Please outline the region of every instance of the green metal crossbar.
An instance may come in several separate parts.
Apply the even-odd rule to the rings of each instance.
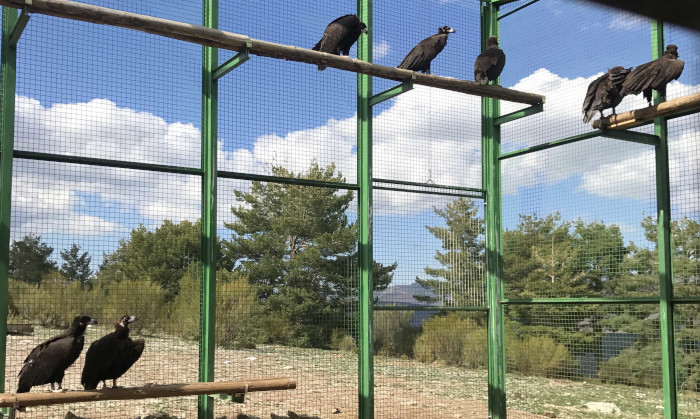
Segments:
[[[401,192],[416,193],[424,194],[429,195],[450,196],[455,197],[462,197],[478,199],[484,199],[484,194],[468,193],[442,192],[434,191],[425,191],[413,190],[405,188],[393,187],[378,186],[374,186],[373,189],[376,190],[381,190]]]
[[[355,190],[359,190],[359,185],[341,182],[322,181],[307,179],[303,179],[292,177],[283,177],[264,175],[260,175],[238,172],[218,171],[218,177],[222,178],[244,180],[277,183],[298,185],[338,189]]]
[[[504,115],[500,116],[494,119],[493,123],[496,125],[500,125],[509,122],[517,120],[524,117],[539,113],[543,111],[543,104],[538,104]]]
[[[369,98],[369,105],[374,106],[378,104],[393,98],[399,95],[409,91],[413,89],[413,79],[410,79],[396,86],[374,95]]]
[[[480,311],[489,311],[488,307],[460,307],[438,306],[387,306],[375,305],[374,308],[375,311],[438,311],[449,312]]]
[[[520,6],[513,10],[506,13],[505,13],[497,18],[497,20],[500,20],[515,13],[516,12],[521,10],[539,1],[540,0],[533,0],[529,2],[521,6]],[[502,2],[495,3],[500,6]]]
[[[436,184],[430,183],[430,184],[414,182],[397,180],[374,178],[374,183],[380,183],[401,185],[421,187],[429,187],[435,189],[443,189],[465,191],[478,193],[482,195],[486,193],[486,190],[481,188],[473,188],[457,186],[453,186],[440,184]]]
[[[649,134],[626,130],[618,130],[600,129],[600,135],[604,137],[609,138],[632,142],[650,145],[655,146],[659,145],[660,139],[658,135]]]
[[[531,305],[554,304],[560,305],[583,304],[659,304],[659,297],[582,297],[578,298],[574,297],[566,297],[564,298],[543,298],[521,299],[502,299],[501,304],[518,305]]]
[[[219,79],[244,63],[249,60],[249,48],[243,48],[233,57],[228,60],[224,63],[217,67],[212,73],[212,77],[215,81]]]
[[[596,137],[601,135],[599,131],[593,131],[587,133],[573,136],[558,140],[553,141],[546,143],[529,147],[511,152],[501,154],[498,158],[502,160],[538,151],[544,150],[558,146],[572,143]]]
[[[28,22],[30,17],[29,13],[25,7],[21,12],[19,16],[10,33],[9,39],[9,43],[10,47],[15,48]]]

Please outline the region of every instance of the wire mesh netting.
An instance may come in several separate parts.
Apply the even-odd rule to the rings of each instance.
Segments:
[[[34,347],[68,328],[76,315],[88,315],[100,322],[87,328],[83,352],[65,374],[63,388],[82,389],[88,348],[131,315],[130,338],[145,341],[143,355],[117,383],[126,387],[197,381],[200,375],[202,244],[202,46],[134,31],[36,14],[23,34],[18,47],[10,263],[6,392],[17,391],[19,370]],[[361,339],[358,181],[357,76],[353,73],[255,56],[217,82],[217,194],[214,380],[284,377],[297,381],[296,390],[245,394],[245,403],[216,399],[215,418],[359,417],[358,382],[367,365],[359,365],[358,348]],[[660,298],[655,147],[599,137],[501,160],[504,323],[507,413],[509,417],[658,417],[664,413],[662,346],[665,320],[657,300],[643,304],[634,298]],[[417,85],[411,90],[372,107],[372,176],[373,316],[372,323],[374,415],[379,418],[489,417],[488,392],[489,343],[488,324],[485,193],[482,187],[482,103],[479,97]],[[581,122],[581,105],[588,85],[614,65],[633,67],[651,60],[650,19],[583,1],[518,1],[500,7],[500,15],[528,6],[500,20],[500,44],[509,59],[500,81],[503,86],[547,96],[543,112],[501,126],[503,154],[590,132],[593,128]],[[700,240],[700,115],[692,114],[668,121],[674,295],[686,300],[673,304],[679,417],[694,417],[700,409],[698,288]],[[430,68],[435,75],[472,80],[472,62],[481,49],[480,2],[382,0],[373,3],[373,62],[396,67],[415,44],[447,25],[456,30]],[[355,11],[356,4],[307,0],[268,3],[220,1],[217,27],[256,39],[309,48],[319,40],[329,21]],[[82,418],[146,417],[159,412],[182,419],[198,415],[195,396],[58,405],[17,412],[20,418],[56,418],[71,412]],[[687,29],[666,25],[665,42],[676,44],[686,65],[682,76],[668,85],[668,100],[700,93],[700,35]],[[193,24],[202,22],[202,2],[125,2],[106,0],[87,3]],[[617,113],[648,106],[641,94],[621,101]],[[584,298],[626,298],[632,303],[593,305]],[[374,78],[373,94],[395,86],[398,82]],[[581,298],[569,304],[532,301],[541,298]],[[217,55],[221,65],[237,52],[221,49]],[[524,106],[502,101],[502,115]],[[632,130],[653,135],[652,124]],[[31,391],[47,391],[49,385],[36,385]]]

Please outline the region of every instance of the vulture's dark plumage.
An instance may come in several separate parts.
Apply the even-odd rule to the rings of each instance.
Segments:
[[[326,28],[322,38],[312,49],[318,51],[338,55],[349,55],[349,51],[352,46],[358,39],[362,33],[367,33],[367,28],[365,24],[361,22],[357,16],[352,14],[348,14],[338,18],[331,22]],[[325,69],[325,66],[319,65],[318,68],[321,71]]]
[[[113,379],[113,388],[117,388],[116,380],[122,376],[140,357],[144,349],[145,341],[141,339],[133,340],[129,337],[129,324],[138,319],[134,316],[124,315],[115,326],[115,331],[108,334],[92,343],[88,349],[82,374],[81,382],[86,390],[95,389],[101,380],[106,388],[106,380]]]
[[[503,51],[498,46],[498,41],[496,36],[490,36],[487,41],[487,49],[476,58],[474,65],[474,73],[475,81],[482,85],[486,85],[489,81],[493,80],[495,81],[500,75],[505,65],[506,57]]]
[[[641,65],[635,68],[626,78],[622,86],[621,95],[624,96],[632,94],[635,95],[643,92],[644,96],[647,100],[650,107],[652,103],[652,89],[659,91],[663,95],[665,95],[666,85],[671,81],[679,78],[684,68],[684,62],[678,59],[677,45],[669,44],[666,49],[664,55],[656,60]]]
[[[423,72],[430,73],[430,68],[431,62],[445,47],[449,33],[456,32],[448,26],[439,28],[438,33],[423,40],[409,52],[397,68]]]
[[[620,66],[616,66],[589,84],[582,110],[584,114],[583,122],[587,123],[594,118],[596,111],[600,112],[601,119],[603,116],[602,110],[612,108],[612,114],[616,113],[615,108],[622,100],[622,96],[620,93],[623,83],[632,70],[631,68],[626,69]]]
[[[88,316],[76,316],[71,325],[65,332],[42,343],[32,350],[25,360],[19,374],[19,379],[17,393],[29,392],[32,386],[50,384],[53,391],[54,383],[58,383],[58,389],[62,389],[62,382],[65,371],[79,357],[84,345],[84,333],[88,325],[97,323],[97,321]]]

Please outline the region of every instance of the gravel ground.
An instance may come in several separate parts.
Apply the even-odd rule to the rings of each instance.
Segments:
[[[276,377],[286,377],[297,381],[297,390],[247,394],[244,405],[220,399],[215,402],[215,418],[286,418],[293,417],[346,419],[357,417],[357,359],[355,353],[271,346],[260,346],[250,350],[233,350],[217,349],[215,369],[216,380],[231,380]],[[378,356],[375,360],[375,417],[380,418],[487,418],[487,376],[485,371],[475,371]],[[512,390],[508,416],[516,418],[565,417],[609,417],[583,408],[588,396],[598,401],[616,401],[623,413],[621,417],[660,417],[658,390],[634,389],[630,387],[594,385],[564,380],[509,376],[507,387]],[[146,336],[146,348],[142,357],[117,383],[122,386],[192,382],[198,379],[198,348],[196,343],[174,338]],[[18,418],[64,418],[69,411],[81,418],[142,418],[162,411],[175,418],[196,418],[196,397],[70,404],[61,406],[28,408],[26,412],[18,414]],[[16,388],[16,377],[23,360],[33,347],[47,338],[56,334],[56,330],[37,328],[34,336],[8,336],[7,372],[6,389],[10,392]],[[85,349],[80,358],[66,373],[64,388],[75,390],[80,389],[80,373],[84,359]],[[690,417],[700,410],[698,397],[682,398]],[[88,329],[85,347],[108,331],[105,327]],[[626,388],[637,392],[637,398],[630,397]],[[49,386],[40,386],[32,391],[47,391]],[[616,399],[609,400],[615,389],[619,390]],[[548,397],[537,398],[542,393]]]

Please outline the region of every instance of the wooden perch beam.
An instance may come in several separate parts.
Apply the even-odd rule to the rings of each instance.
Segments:
[[[412,78],[413,71],[374,64],[343,56],[334,55],[303,48],[251,39],[247,36],[210,28],[96,6],[65,0],[0,0],[0,5],[15,8],[27,8],[30,13],[41,14],[82,21],[131,29],[211,47],[237,51],[247,46],[250,54],[325,66],[403,82]],[[544,103],[545,96],[504,88],[494,85],[483,86],[473,82],[425,74],[416,74],[413,83],[453,91],[532,105]],[[471,68],[469,64],[464,68]]]
[[[172,397],[211,394],[231,394],[278,390],[290,390],[296,388],[296,382],[285,378],[271,378],[242,381],[205,382],[184,384],[156,385],[140,387],[81,391],[70,391],[64,392],[0,394],[0,407],[25,407],[83,402],[88,402],[112,400],[130,400],[151,398]]]
[[[700,110],[700,92],[692,95],[686,96],[658,104],[658,105],[599,119],[593,122],[593,128],[600,129],[626,129],[650,123],[653,119],[661,117],[673,117],[682,116],[692,112]]]

